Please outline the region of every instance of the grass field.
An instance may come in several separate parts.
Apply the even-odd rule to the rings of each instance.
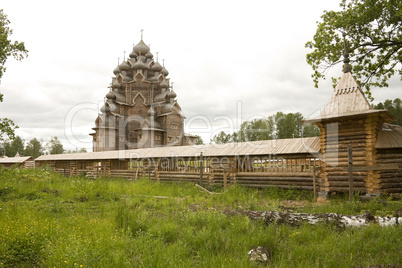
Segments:
[[[382,227],[375,225],[358,228],[340,229],[330,225],[304,225],[297,227],[273,224],[268,225],[261,221],[253,221],[243,215],[227,216],[222,211],[241,209],[268,210],[319,213],[334,212],[346,214],[360,214],[368,210],[379,216],[391,215],[402,206],[402,202],[390,196],[367,202],[355,201],[349,204],[343,196],[334,196],[329,203],[318,205],[312,202],[312,192],[273,189],[261,190],[232,186],[225,190],[216,186],[213,190],[218,193],[211,195],[188,183],[160,183],[143,179],[135,181],[107,178],[92,180],[82,177],[64,177],[46,170],[0,169],[0,267],[258,267],[263,265],[248,261],[248,253],[253,247],[262,246],[269,250],[271,257],[268,267],[366,267],[374,265],[394,265],[385,267],[400,267],[402,263],[402,227]]]

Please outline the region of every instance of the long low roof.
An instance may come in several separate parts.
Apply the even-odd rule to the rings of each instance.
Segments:
[[[23,163],[28,160],[35,160],[30,156],[25,156],[23,157],[8,157],[0,158],[0,164],[8,164]]]
[[[316,154],[319,150],[319,137],[314,137],[310,138],[304,138],[286,139],[270,140],[247,142],[220,144],[197,145],[149,148],[113,151],[65,154],[49,155],[43,155],[37,158],[36,161],[67,160],[93,160],[116,159],[138,159],[151,158],[174,157],[199,157],[201,153],[206,157],[221,156],[259,155],[278,155],[301,154]]]
[[[320,147],[320,142],[319,137],[311,137],[307,138],[283,139],[220,144],[196,145],[147,148],[126,150],[80,153],[49,155],[43,155],[37,158],[36,161],[51,161],[56,160],[61,161],[66,160],[94,160],[117,159],[138,159],[153,158],[176,157],[198,157],[202,154],[206,157],[214,157],[252,155],[281,155],[304,154],[314,154],[318,155]],[[384,124],[383,128],[380,132],[375,146],[377,149],[396,148],[402,148],[402,128],[398,126],[388,124]]]

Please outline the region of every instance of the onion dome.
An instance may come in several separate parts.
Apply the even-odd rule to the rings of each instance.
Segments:
[[[161,72],[163,67],[158,63],[160,62],[156,62],[152,67],[151,69],[154,71],[159,72]]]
[[[162,79],[164,80],[160,83],[160,87],[163,88],[168,88],[169,86],[169,85],[166,79]]]
[[[159,81],[158,80],[156,75],[153,76],[148,78],[148,81],[153,82]]]
[[[110,109],[107,105],[103,105],[100,109],[100,110],[102,113],[106,113],[110,111]]]
[[[174,104],[172,103],[166,103],[168,104],[164,104],[162,107],[161,112],[163,114],[172,112],[172,109]]]
[[[151,105],[151,107],[148,111],[147,113],[148,115],[153,117],[154,115],[155,117],[156,113],[154,109],[152,107]]]
[[[117,98],[116,97],[115,94],[111,91],[106,94],[106,98],[109,99],[113,100]]]
[[[138,56],[134,51],[134,49],[129,55],[130,58],[134,58]]]
[[[133,69],[145,69],[146,67],[141,58],[139,57],[138,61],[133,65]]]
[[[168,76],[169,73],[163,65],[161,72],[165,77]]]
[[[126,71],[130,69],[130,68],[129,64],[125,61],[124,61],[119,65],[119,69],[122,71]]]
[[[101,117],[99,114],[95,121],[95,126],[98,127],[99,127],[101,119]]]
[[[113,72],[116,76],[119,72],[120,74],[120,70],[118,65],[113,71]]]
[[[112,88],[121,88],[121,84],[117,81],[117,78],[112,84]]]
[[[153,54],[151,52],[147,52],[145,55],[146,58],[153,58]]]
[[[168,95],[168,98],[173,98],[173,99],[177,96],[175,92],[172,90],[168,93],[167,97]]]
[[[128,76],[126,72],[125,72],[122,74],[123,82],[129,82],[133,80],[131,76],[130,78],[129,74]]]
[[[128,58],[128,63],[132,66],[135,64],[136,60],[135,58],[130,58],[129,60]]]
[[[125,95],[122,94],[117,92],[113,92],[113,93],[116,97],[116,101],[123,103],[127,102],[126,101],[126,99]]]
[[[111,112],[118,112],[119,110],[119,106],[115,103],[108,103],[108,107]]]
[[[150,50],[149,46],[148,46],[144,43],[142,39],[141,39],[139,43],[138,44],[134,46],[133,51],[134,53],[138,55],[140,54],[145,55],[149,52],[150,52]]]

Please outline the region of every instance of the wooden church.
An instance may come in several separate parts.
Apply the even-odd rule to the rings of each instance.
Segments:
[[[191,145],[195,137],[184,134],[183,127],[184,116],[176,100],[176,95],[170,85],[167,70],[154,59],[149,48],[142,40],[134,47],[129,59],[124,61],[115,69],[111,89],[97,119],[93,134],[94,152],[78,154],[43,155],[35,160],[36,166],[48,165],[56,171],[69,176],[83,173],[90,177],[107,176],[134,178],[145,176],[161,181],[190,181],[201,183],[230,185],[235,184],[258,188],[269,187],[292,188],[318,191],[324,196],[332,192],[340,192],[376,194],[402,192],[402,127],[389,124],[396,119],[386,110],[376,110],[371,107],[360,86],[352,75],[347,53],[345,53],[343,74],[332,95],[318,117],[309,119],[304,122],[317,125],[320,130],[320,137],[271,140],[225,144]],[[174,145],[188,145],[180,147]]]
[[[95,122],[94,133],[90,134],[93,138],[93,152],[116,150],[190,145],[194,143],[196,137],[184,133],[184,116],[181,108],[176,99],[176,95],[170,83],[169,73],[165,67],[158,62],[158,58],[154,59],[149,46],[145,44],[141,36],[140,42],[134,46],[132,51],[127,58],[113,70],[114,76],[110,87],[110,91],[106,94],[105,101]]]

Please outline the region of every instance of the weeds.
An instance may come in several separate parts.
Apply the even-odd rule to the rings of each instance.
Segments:
[[[401,202],[394,197],[385,200],[355,201],[349,204],[346,198],[339,196],[332,199],[330,203],[320,206],[312,203],[312,193],[298,190],[264,189],[265,190],[249,189],[235,185],[225,190],[216,186],[213,190],[220,194],[210,195],[187,183],[160,183],[143,179],[135,181],[107,178],[92,180],[82,177],[66,178],[46,170],[0,169],[0,267],[257,267],[248,260],[247,252],[254,247],[263,246],[269,250],[271,258],[269,267],[365,267],[378,264],[401,264],[402,234],[400,227],[381,227],[374,225],[358,229],[348,228],[340,230],[326,225],[313,226],[304,224],[298,227],[271,224],[267,226],[263,221],[253,221],[242,215],[227,216],[221,211],[242,209],[265,210],[279,210],[290,209],[299,212],[356,214],[368,210],[377,215],[389,214],[401,207]]]

